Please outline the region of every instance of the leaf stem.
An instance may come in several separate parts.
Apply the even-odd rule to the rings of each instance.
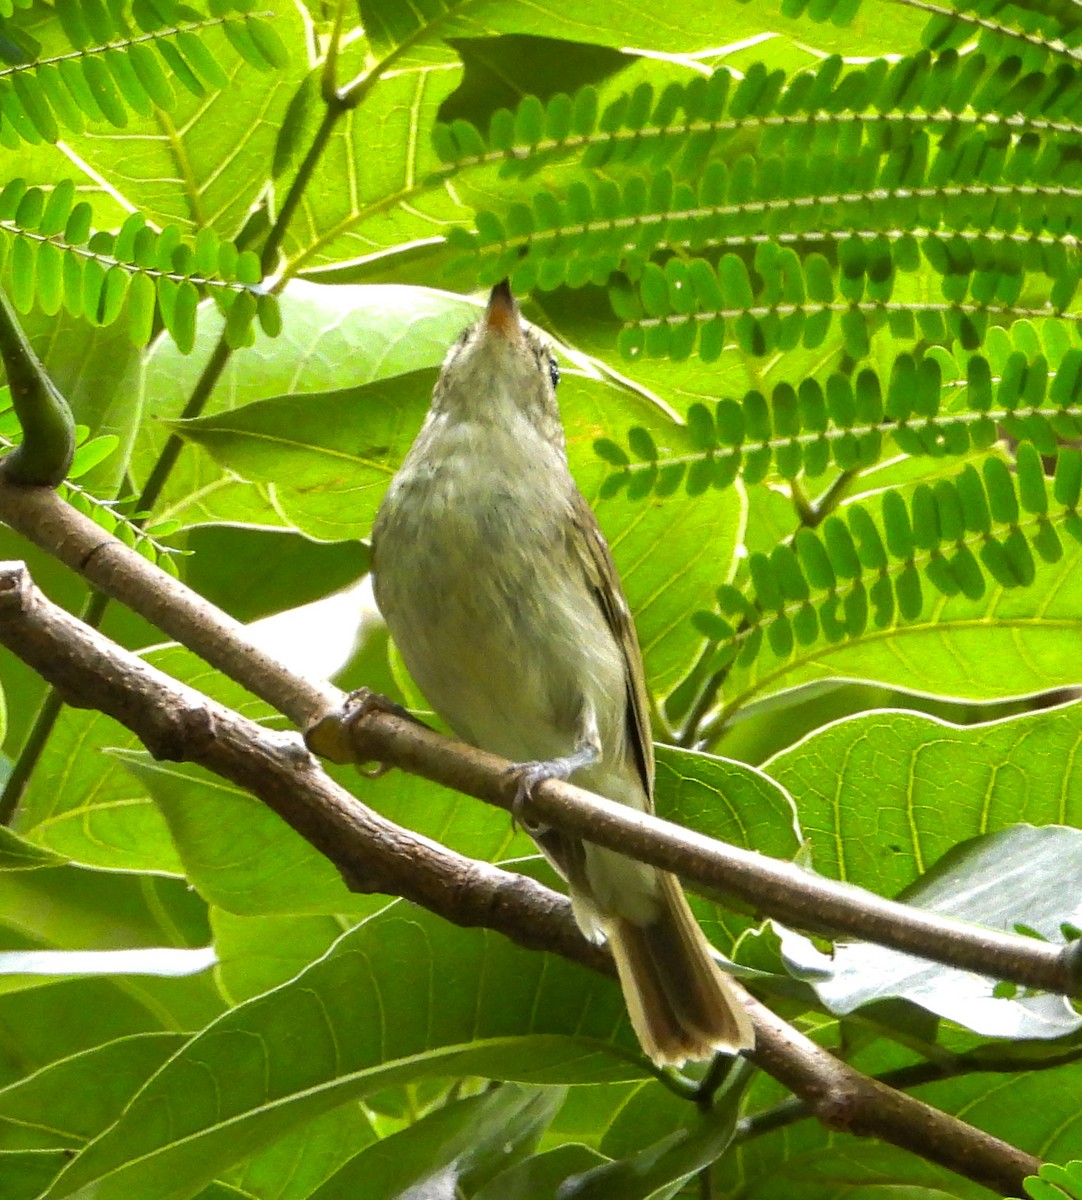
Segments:
[[[321,122],[289,188],[276,219],[269,233],[261,254],[261,268],[264,275],[270,275],[275,268],[280,248],[288,227],[340,117],[350,109],[339,97],[329,101]]]
[[[23,434],[22,443],[3,457],[2,468],[8,477],[19,484],[54,487],[62,482],[71,465],[75,448],[75,422],[66,399],[48,376],[28,340],[6,295],[0,290],[0,353],[5,369],[15,413]]]

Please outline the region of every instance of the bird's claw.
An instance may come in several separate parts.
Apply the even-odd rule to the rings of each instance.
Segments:
[[[533,837],[542,836],[549,827],[531,816],[530,809],[533,803],[533,795],[536,788],[549,779],[566,777],[560,770],[560,763],[536,761],[517,764],[511,768],[508,773],[516,777],[516,789],[511,810],[513,825]]]

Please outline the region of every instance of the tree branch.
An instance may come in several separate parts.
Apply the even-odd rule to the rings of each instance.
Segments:
[[[134,733],[157,760],[194,762],[256,795],[339,869],[351,890],[402,896],[460,925],[492,927],[528,947],[549,949],[593,967],[605,969],[606,955],[584,941],[573,923],[568,900],[531,879],[455,854],[439,844],[382,818],[330,779],[295,734],[269,730],[184,685],[122,648],[49,601],[33,584],[24,563],[0,563],[0,641],[51,684],[70,706],[100,710]]]
[[[49,489],[25,487],[7,481],[0,471],[0,519],[31,542],[73,570],[111,598],[118,600],[288,717],[298,728],[305,729],[327,712],[341,704],[344,695],[338,688],[293,674],[255,645],[246,627],[155,566]]]
[[[534,881],[464,857],[381,818],[328,778],[294,735],[270,731],[172,679],[51,603],[35,588],[23,563],[0,563],[0,640],[62,693],[68,703],[105,712],[136,734],[157,758],[197,763],[255,794],[337,866],[352,889],[401,895],[462,926],[482,925],[502,932],[521,945],[549,950],[592,969],[614,973],[605,952],[587,943],[575,926],[567,900]],[[853,1070],[749,997],[748,1002],[756,1030],[756,1048],[747,1057],[802,1097],[813,1113],[829,1127],[888,1141],[1007,1195],[1020,1193],[1022,1178],[1035,1172],[1040,1161],[1002,1141]],[[496,780],[489,775],[487,787],[514,788],[504,769]],[[461,760],[461,750],[431,734]]]
[[[715,841],[651,815],[640,813],[554,780],[536,790],[534,805],[538,819],[678,874],[689,883],[810,932],[856,937],[991,977],[1067,995],[1077,994],[1082,986],[1082,940],[1063,947],[951,920],[815,875],[799,866]],[[252,643],[246,628],[140,556],[46,488],[25,488],[6,482],[0,472],[0,519],[290,718],[301,730],[342,709],[345,695],[331,684],[309,680],[291,672]],[[416,723],[373,710],[352,723],[353,759],[397,766],[509,810],[516,790],[507,761],[446,739]]]
[[[1079,991],[1077,942],[1063,947],[938,916],[814,874],[797,865],[727,844],[557,780],[550,780],[535,789],[530,807],[531,818],[670,871],[710,895],[734,900],[798,928],[829,935],[842,933],[988,976],[1067,995]],[[375,761],[392,764],[513,812],[517,783],[507,761],[444,737],[408,718],[362,705],[354,716],[347,710],[344,723],[358,762]]]
[[[923,1085],[974,1074],[996,1074],[1013,1075],[1025,1071],[1053,1070],[1059,1067],[1076,1063],[1082,1056],[1082,1047],[1074,1047],[1059,1054],[1038,1054],[1028,1059],[1009,1053],[998,1055],[986,1045],[977,1050],[955,1055],[940,1061],[924,1060],[885,1072],[875,1077],[882,1084],[894,1090],[906,1090]],[[808,1118],[814,1115],[807,1103],[795,1095],[770,1107],[749,1114],[738,1121],[735,1136],[736,1142],[745,1142]]]

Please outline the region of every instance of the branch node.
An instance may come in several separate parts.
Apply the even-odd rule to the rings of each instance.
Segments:
[[[0,619],[9,619],[13,616],[19,616],[27,612],[33,602],[34,590],[31,578],[25,563],[18,561],[0,562]]]
[[[862,1090],[847,1078],[834,1078],[825,1088],[812,1090],[805,1097],[816,1117],[827,1127],[834,1130],[852,1132],[859,1123],[863,1106],[867,1101],[867,1096],[861,1094]]]
[[[388,769],[374,752],[370,730],[366,728],[366,718],[376,713],[389,714],[416,721],[408,711],[387,697],[364,686],[349,694],[340,708],[327,713],[305,733],[305,742],[312,752],[333,762],[361,766],[379,764],[361,773],[377,777]]]
[[[1060,950],[1059,955],[1067,981],[1071,990],[1071,995],[1076,996],[1082,995],[1082,939],[1076,939],[1069,942]]]

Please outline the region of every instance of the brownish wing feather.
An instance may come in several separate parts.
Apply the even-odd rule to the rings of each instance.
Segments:
[[[653,809],[654,756],[649,717],[649,707],[642,656],[632,618],[609,546],[588,503],[576,488],[572,498],[571,525],[571,551],[579,560],[588,584],[623,655],[627,698],[626,721],[628,742],[648,800],[648,809]]]

